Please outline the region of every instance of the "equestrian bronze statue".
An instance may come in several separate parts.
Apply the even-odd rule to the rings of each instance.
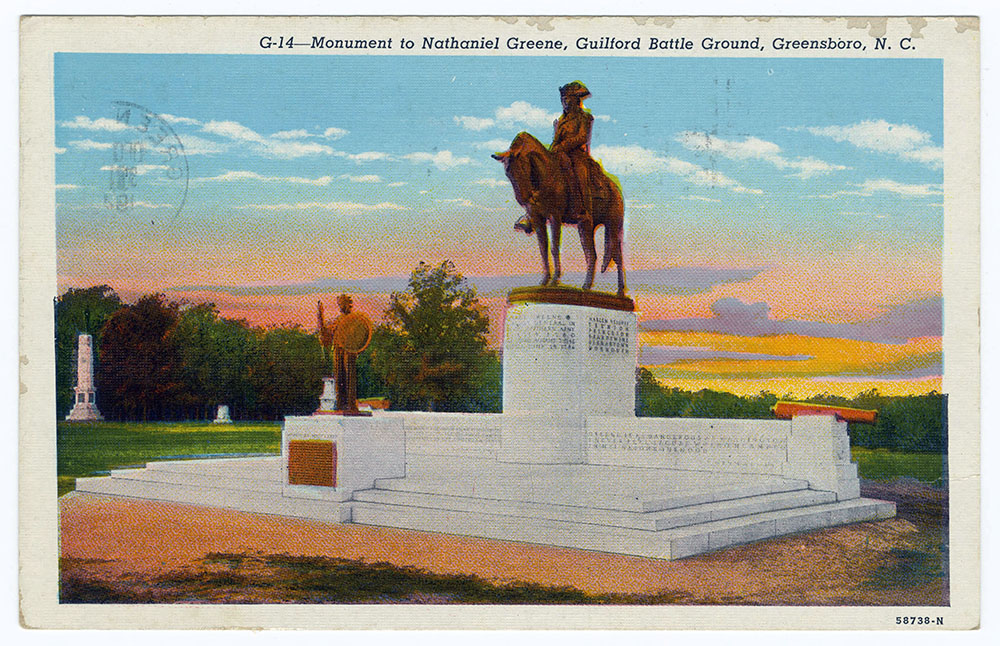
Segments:
[[[526,215],[517,221],[515,228],[537,236],[543,269],[542,286],[557,286],[561,275],[560,246],[561,228],[564,224],[577,226],[587,266],[587,275],[582,289],[592,289],[596,266],[595,229],[603,224],[605,231],[604,257],[601,270],[605,272],[613,260],[618,269],[618,296],[624,296],[626,288],[622,254],[624,213],[624,201],[618,182],[590,157],[590,142],[593,117],[583,108],[582,100],[591,94],[580,82],[574,82],[559,88],[564,111],[555,124],[555,134],[552,145],[547,147],[527,132],[518,133],[507,151],[492,156],[504,164],[506,174],[513,187],[516,201],[526,210]],[[546,222],[551,232],[551,253],[554,269],[549,267],[549,234],[546,230]]]

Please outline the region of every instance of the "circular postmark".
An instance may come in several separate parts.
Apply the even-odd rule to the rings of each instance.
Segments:
[[[180,139],[165,119],[143,106],[128,101],[113,101],[115,127],[112,131],[111,162],[102,168],[107,174],[103,203],[106,208],[117,213],[134,211],[141,209],[178,214],[182,211],[187,197],[189,178],[188,162]]]

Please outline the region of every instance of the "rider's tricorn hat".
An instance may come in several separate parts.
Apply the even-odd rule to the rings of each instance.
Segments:
[[[592,95],[591,94],[584,84],[578,81],[574,81],[560,87],[560,96],[575,96],[581,98],[585,98]]]

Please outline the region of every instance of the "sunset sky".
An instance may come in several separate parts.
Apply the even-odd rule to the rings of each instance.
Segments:
[[[538,282],[540,269],[536,243],[511,227],[522,212],[492,152],[504,149],[521,129],[550,142],[562,84],[579,78],[594,94],[585,103],[595,117],[592,154],[620,179],[626,199],[626,270],[642,327],[640,360],[666,383],[680,387],[806,395],[824,391],[851,395],[874,386],[889,394],[941,390],[942,68],[940,60],[889,60],[324,56],[113,55],[57,54],[55,61],[55,140],[57,252],[60,289],[109,283],[125,300],[159,290],[173,298],[215,302],[223,314],[266,325],[291,321],[313,326],[316,300],[347,290],[375,319],[418,262],[452,261],[475,284],[490,308],[498,343],[507,288]],[[104,206],[123,145],[143,139],[135,113],[124,123],[118,101],[152,112],[163,140],[135,164],[127,209]],[[583,257],[575,230],[563,234],[564,282],[580,284]],[[598,283],[612,290],[613,270]]]

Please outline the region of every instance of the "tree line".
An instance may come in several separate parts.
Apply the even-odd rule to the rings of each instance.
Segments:
[[[61,419],[73,405],[77,335],[84,333],[94,336],[98,406],[105,418],[124,421],[212,419],[218,404],[229,404],[234,419],[279,419],[286,415],[311,413],[317,408],[323,377],[332,374],[316,333],[291,324],[266,329],[250,325],[246,320],[222,318],[214,305],[176,302],[159,293],[142,296],[133,304],[125,304],[110,287],[103,285],[84,289],[70,289],[55,301],[57,412]],[[437,266],[420,264],[411,275],[408,291],[392,294],[389,305],[375,329],[371,344],[358,358],[358,397],[387,397],[395,410],[500,412],[500,360],[487,344],[489,320],[473,289],[449,261]]]
[[[223,318],[212,304],[175,303],[162,294],[149,294],[128,305],[107,285],[69,290],[55,301],[57,412],[61,419],[72,407],[77,335],[86,332],[94,337],[98,407],[107,419],[124,421],[211,419],[218,404],[229,404],[234,419],[279,419],[286,415],[311,413],[317,408],[323,377],[332,374],[316,333],[291,324],[265,329],[242,320]],[[387,397],[393,410],[427,410],[457,412],[500,412],[502,408],[502,371],[499,356],[487,346],[489,319],[476,293],[450,261],[434,266],[422,263],[412,272],[406,291],[393,293],[367,349],[358,357],[358,397]],[[810,400],[819,403],[879,410],[877,425],[852,424],[849,429],[854,446],[940,452],[947,451],[947,398],[939,393],[893,398],[872,390],[850,399],[824,394]],[[750,397],[708,390],[690,392],[659,383],[647,368],[637,370],[636,414],[642,416],[771,419],[777,395],[764,392]]]
[[[908,396],[890,396],[881,394],[876,388],[849,398],[827,394],[817,395],[806,400],[812,403],[878,410],[876,425],[850,423],[848,429],[852,445],[869,448],[883,448],[908,451],[947,452],[948,440],[947,409],[947,396],[937,392]],[[742,396],[731,393],[708,390],[689,392],[660,383],[647,368],[639,368],[636,395],[636,414],[640,416],[667,417],[773,419],[771,409],[779,399],[775,394],[764,392],[751,396]]]

